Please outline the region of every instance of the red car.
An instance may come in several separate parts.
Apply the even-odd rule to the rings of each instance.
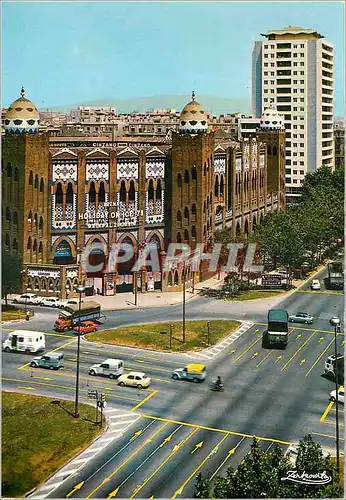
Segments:
[[[94,322],[90,320],[86,321],[83,321],[79,324],[74,327],[73,330],[77,333],[85,334],[97,331],[98,327],[98,325]]]

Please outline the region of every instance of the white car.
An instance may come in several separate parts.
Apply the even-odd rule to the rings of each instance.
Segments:
[[[18,295],[14,297],[12,302],[15,303],[31,305],[39,305],[41,302],[43,298],[31,293],[27,293],[19,295]]]
[[[59,298],[51,297],[46,297],[41,300],[40,305],[43,306],[57,308],[61,307],[61,302]]]
[[[67,307],[71,305],[79,305],[79,300],[77,297],[76,299],[72,299],[60,300],[60,308],[65,309],[65,307]],[[83,299],[81,301],[83,304]]]
[[[313,279],[310,286],[311,290],[319,290],[321,289],[321,285],[319,280],[317,279]]]
[[[118,385],[123,386],[137,387],[138,389],[145,388],[149,387],[149,386],[151,382],[150,378],[144,373],[142,372],[136,372],[132,371],[128,373],[128,374],[124,375],[126,374],[121,375],[118,379]]]
[[[338,399],[339,403],[340,403],[344,404],[344,388],[339,388],[338,393]],[[334,402],[336,401],[336,390],[334,390],[330,392],[330,400]]]

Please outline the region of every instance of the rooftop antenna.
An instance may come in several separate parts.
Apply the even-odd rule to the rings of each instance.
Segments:
[[[21,97],[24,97],[25,95],[25,90],[23,86],[22,85],[21,92]]]
[[[196,92],[192,91],[192,101],[196,100],[195,99],[195,93]]]

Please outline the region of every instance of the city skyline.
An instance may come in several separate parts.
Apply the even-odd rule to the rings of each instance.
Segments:
[[[25,86],[28,96],[40,108],[68,106],[90,100],[127,99],[144,96],[173,94],[188,95],[193,88],[199,93],[226,98],[251,100],[251,57],[254,41],[260,39],[260,33],[290,25],[316,29],[335,45],[335,116],[344,115],[344,11],[343,2],[293,2],[275,3],[268,2],[188,3],[112,3],[4,2],[2,10],[3,28],[3,107],[8,106],[18,93],[21,86]]]

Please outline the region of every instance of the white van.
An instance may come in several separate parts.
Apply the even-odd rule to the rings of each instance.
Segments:
[[[14,351],[18,352],[22,352],[35,353],[44,350],[45,346],[45,337],[44,333],[36,331],[20,330],[14,330],[9,334],[7,339],[3,343],[3,347],[4,351],[9,352]]]
[[[89,369],[89,374],[93,376],[98,375],[106,376],[112,379],[118,377],[123,374],[124,370],[123,361],[118,359],[107,359],[99,364],[95,364]]]

